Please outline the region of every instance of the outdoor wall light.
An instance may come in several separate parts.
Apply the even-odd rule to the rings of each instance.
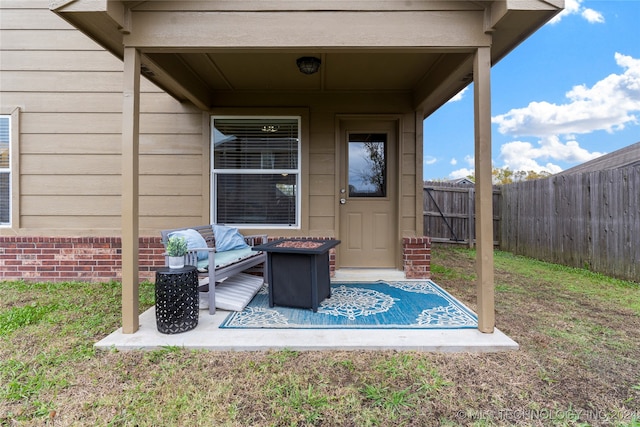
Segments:
[[[301,73],[309,75],[316,73],[319,69],[321,62],[320,58],[312,57],[299,57],[296,62],[299,69]]]

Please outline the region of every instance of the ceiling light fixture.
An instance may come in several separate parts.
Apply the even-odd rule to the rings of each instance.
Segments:
[[[312,57],[299,57],[296,62],[299,69],[301,73],[309,75],[316,73],[319,69],[321,62],[320,58]]]

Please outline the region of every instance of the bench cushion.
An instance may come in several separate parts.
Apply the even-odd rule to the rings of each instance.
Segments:
[[[248,246],[242,235],[237,228],[218,225],[212,225],[215,239],[216,252],[222,252],[247,248]]]
[[[207,244],[204,238],[198,231],[191,229],[182,230],[174,231],[168,234],[168,237],[178,236],[179,237],[184,237],[186,241],[188,249],[198,249],[207,248]],[[198,256],[197,254],[198,261],[207,260],[208,258],[208,253],[205,251],[198,251]]]
[[[237,311],[242,311],[260,289],[264,282],[263,278],[247,274],[241,273],[228,278],[216,286],[216,307],[224,310]]]
[[[215,267],[216,269],[224,267],[259,254],[259,251],[255,251],[250,247],[248,246],[242,249],[238,249],[220,252],[215,252]],[[198,261],[198,269],[204,269],[208,267],[208,260],[206,259],[204,260]]]

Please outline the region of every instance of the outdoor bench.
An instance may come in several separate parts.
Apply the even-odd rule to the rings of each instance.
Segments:
[[[192,265],[197,267],[200,279],[199,283],[201,288],[208,285],[209,314],[215,314],[216,308],[235,311],[241,311],[263,285],[267,274],[267,256],[265,252],[252,250],[253,246],[267,243],[267,235],[253,235],[243,236],[234,228],[215,225],[211,224],[189,227],[161,230],[162,242],[165,246],[171,234],[186,237],[189,250],[185,258],[185,265]],[[242,273],[263,264],[262,277],[250,274]],[[216,230],[221,237],[221,241],[226,247],[216,246]],[[168,257],[165,253],[165,265],[168,266]],[[244,247],[236,248],[243,245],[240,240],[244,242]]]

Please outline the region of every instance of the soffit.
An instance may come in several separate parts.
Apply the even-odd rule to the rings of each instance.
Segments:
[[[376,91],[412,93],[416,107],[428,115],[466,86],[472,79],[472,58],[474,39],[479,46],[492,42],[492,62],[495,63],[559,11],[556,4],[534,0],[485,2],[399,1],[262,1],[176,2],[168,1],[124,2],[112,0],[80,0],[55,9],[58,14],[103,46],[121,58],[125,44],[132,44],[141,50],[144,75],[180,101],[188,101],[205,110],[212,107],[217,93],[242,92],[367,92]],[[295,11],[301,19],[314,19],[310,11],[322,11],[323,19],[339,16],[329,8],[345,8],[348,19],[334,30],[339,31],[359,16],[376,19],[380,28],[385,18],[379,14],[394,8],[405,19],[384,29],[388,32],[397,27],[397,38],[387,37],[385,33],[363,32],[367,27],[359,23],[344,35],[349,44],[336,47],[343,39],[334,39],[332,46],[321,45],[331,38],[330,30],[318,29],[305,34],[306,22],[293,29],[295,36],[278,45],[283,29],[275,21],[271,38],[238,29],[248,16],[247,11],[266,9],[264,14],[251,15],[252,25],[291,8],[293,4],[306,9]],[[216,23],[227,37],[223,39],[214,31],[201,38],[193,28],[207,24],[203,10],[213,5],[229,18]],[[300,73],[294,63],[299,56],[317,56],[323,61],[319,72],[310,76]],[[428,17],[429,27],[439,26],[436,31],[425,29],[416,16]],[[164,31],[173,20],[171,12],[181,24],[168,32]],[[484,7],[493,7],[491,15]],[[422,40],[428,45],[416,46]],[[246,42],[251,35],[253,42]]]
[[[169,54],[153,53],[145,54],[151,61],[166,66],[173,61],[177,69],[181,64],[184,77],[200,80],[210,91],[260,91],[264,92],[275,91],[357,91],[391,91],[408,92],[414,89],[434,65],[440,55],[429,53],[366,52],[359,51],[346,52],[326,52],[302,50],[286,52],[220,52],[174,53]],[[301,74],[296,65],[296,60],[302,56],[313,56],[322,60],[319,72],[309,75]]]

